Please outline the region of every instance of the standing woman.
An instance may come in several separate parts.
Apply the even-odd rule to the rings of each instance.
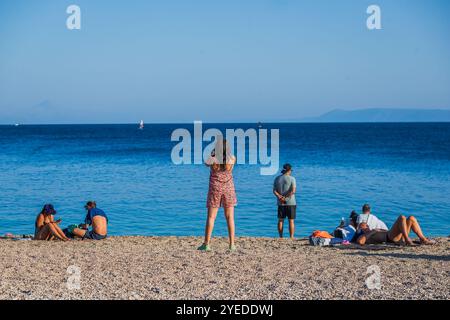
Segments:
[[[237,203],[235,190],[232,173],[236,158],[232,155],[230,146],[224,138],[220,136],[216,138],[216,144],[211,156],[205,163],[210,169],[209,189],[207,199],[207,203],[208,213],[205,230],[205,238],[204,242],[197,250],[210,251],[210,241],[215,221],[219,208],[223,207],[228,227],[229,239],[229,249],[232,251],[236,250],[235,243],[234,207]]]

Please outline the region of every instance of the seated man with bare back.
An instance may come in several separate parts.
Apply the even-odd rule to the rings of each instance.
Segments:
[[[77,237],[84,239],[101,240],[107,238],[107,229],[108,219],[104,211],[98,208],[97,207],[95,201],[89,201],[85,206],[87,213],[84,224],[79,226],[79,228],[75,228],[72,230],[72,234]],[[88,230],[89,226],[92,226],[92,230]]]

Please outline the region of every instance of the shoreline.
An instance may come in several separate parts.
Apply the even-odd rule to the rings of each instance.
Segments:
[[[368,246],[364,248],[328,247],[312,247],[305,238],[296,240],[269,238],[240,237],[236,240],[237,252],[228,252],[227,238],[217,237],[212,240],[212,252],[200,252],[195,249],[203,242],[201,237],[113,236],[101,241],[82,241],[60,242],[0,240],[0,273],[0,299],[185,299],[189,300],[208,299],[283,299],[294,300],[301,299],[450,299],[450,238],[440,237],[434,246],[403,247],[399,246]],[[380,271],[381,289],[368,289],[365,281],[373,275],[373,270],[368,272],[368,266],[377,266]],[[68,289],[68,283],[79,283],[79,288]]]

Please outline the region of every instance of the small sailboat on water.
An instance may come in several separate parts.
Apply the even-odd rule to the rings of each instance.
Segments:
[[[144,122],[142,119],[139,124],[139,129],[142,130],[144,129]]]

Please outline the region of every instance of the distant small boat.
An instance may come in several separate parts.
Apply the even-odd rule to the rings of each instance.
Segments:
[[[264,125],[260,122],[258,122],[258,128],[262,128],[263,126]]]
[[[17,123],[13,125],[15,126],[16,127],[17,127],[21,125]]]
[[[142,130],[144,129],[144,122],[142,119],[139,124],[139,129]]]

